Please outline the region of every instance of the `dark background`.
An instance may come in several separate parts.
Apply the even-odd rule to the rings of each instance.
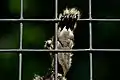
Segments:
[[[92,24],[92,30],[93,48],[106,49],[108,48],[113,49],[119,49],[120,47],[120,30],[119,32],[120,26],[119,28],[120,24],[119,22],[111,22],[113,21],[107,22],[103,21],[97,22],[99,21],[93,21]],[[115,79],[119,80],[120,64],[119,52],[93,52],[93,80],[115,80]],[[54,22],[24,22],[23,25],[24,25],[23,32],[23,48],[38,49],[43,49],[44,47],[44,41],[51,38],[54,34]],[[50,66],[51,60],[48,52],[23,52],[23,56],[22,79],[25,80],[32,80],[34,74],[45,75],[45,74]],[[55,14],[53,13],[55,13],[54,8],[55,10],[55,1],[53,0],[24,0],[24,18],[31,18],[35,19],[35,18],[39,19],[41,18],[50,19],[54,18]],[[19,42],[20,26],[18,22],[0,22],[0,48],[3,49],[18,49],[19,47]],[[18,80],[19,72],[19,67],[18,69],[19,63],[19,58],[18,53],[8,52],[0,52],[0,80]],[[89,66],[90,65],[89,60],[89,53],[87,52],[74,52],[72,67],[71,68],[67,75],[68,79],[69,80],[89,80],[90,71]],[[119,8],[120,10],[120,1],[118,0],[92,0],[92,18],[102,19],[107,18],[120,18],[120,13]],[[13,19],[11,18],[19,19],[20,17],[20,0],[1,0],[0,5],[1,12],[0,13],[0,18],[3,19]],[[89,48],[89,21],[80,21],[75,31],[75,44],[74,48],[76,49],[80,49]],[[60,13],[67,7],[74,7],[78,8],[81,12],[82,13],[81,18],[86,20],[89,16],[89,9],[88,0],[59,0],[58,3],[58,13]]]

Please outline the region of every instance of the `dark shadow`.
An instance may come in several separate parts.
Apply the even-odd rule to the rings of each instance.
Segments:
[[[23,32],[24,32],[23,37],[23,48],[25,48],[29,49],[27,48],[32,49],[44,49],[44,45],[46,40],[48,40],[52,38],[53,35],[54,37],[55,28],[54,30],[55,26],[54,21],[53,23],[51,22],[30,22],[32,23],[27,22],[29,23],[24,23],[24,27]]]
[[[0,48],[3,48],[1,49],[6,48],[10,48],[8,49],[15,48],[13,49],[18,48],[19,48],[20,32],[20,24],[15,22],[16,23],[12,22],[0,22],[0,29],[1,27],[0,32]]]
[[[90,71],[89,66],[90,65],[89,60],[89,53],[85,52],[74,52],[74,56],[72,58],[73,62],[72,60],[72,65],[67,75],[68,80],[90,80],[90,73],[89,75]]]
[[[5,52],[0,52],[0,80],[18,80],[19,78],[19,57],[17,53]]]
[[[113,18],[118,18],[116,19],[120,18],[120,13],[119,8],[120,10],[120,6],[119,3],[120,5],[120,0],[113,0],[115,1],[111,0],[92,0],[92,18],[102,18],[100,19],[104,18],[108,19]]]
[[[120,64],[119,60],[120,62],[119,54],[120,52],[94,52],[93,55],[93,80],[114,80],[118,79],[119,80],[120,78],[118,73],[120,72],[120,67],[119,69],[120,65]]]
[[[24,18],[28,18],[41,19],[41,18],[44,19],[45,18],[46,19],[50,19],[55,18],[55,14],[54,16],[55,12],[55,7],[54,9],[55,5],[54,0],[27,0],[29,1],[25,0],[27,1],[24,0]]]
[[[5,19],[14,18],[12,19],[16,18],[20,18],[20,0],[18,0],[14,2],[13,2],[9,0],[1,0],[0,3],[0,17],[1,19]],[[13,6],[14,4],[14,8]],[[18,4],[18,5],[17,6],[17,4]]]
[[[93,48],[103,48],[107,49],[108,48],[113,49],[111,48],[115,49],[115,48],[119,49],[120,47],[120,37],[119,39],[120,35],[120,32],[119,34],[120,31],[119,32],[120,27],[119,28],[120,24],[119,22],[93,22],[93,24],[91,25],[93,25],[92,29],[93,39]]]
[[[75,44],[74,48],[76,49],[80,49],[89,48],[89,22],[87,21],[81,21],[77,23],[77,26],[74,32],[76,33],[74,33],[75,35]]]

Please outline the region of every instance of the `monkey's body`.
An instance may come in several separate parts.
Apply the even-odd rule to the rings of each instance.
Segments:
[[[57,49],[61,49],[66,50],[66,49],[71,50],[73,48],[74,44],[74,31],[76,27],[76,23],[77,25],[76,21],[79,17],[80,15],[79,11],[74,8],[70,9],[65,8],[67,9],[63,11],[65,12],[64,13],[59,15],[59,19],[61,19],[61,20],[58,24],[57,39],[58,37],[57,45]],[[65,77],[67,73],[68,72],[70,67],[71,67],[72,60],[71,58],[73,54],[70,52],[69,53],[65,52],[58,52],[58,62],[62,68],[63,73],[60,74],[63,74],[61,75]],[[54,49],[53,43],[54,45],[54,38],[53,40],[54,36],[51,40],[47,40],[45,44],[45,48],[46,47],[51,50],[52,49]],[[50,54],[53,60],[52,62],[52,66],[54,69],[54,55],[55,54],[51,53]]]
[[[67,50],[68,48],[68,50],[72,49],[74,45],[74,40],[73,42],[74,37],[73,33],[71,33],[70,29],[67,30],[65,26],[62,31],[59,33],[58,38],[58,43],[57,48],[60,49]],[[68,52],[61,53],[63,52],[60,53],[59,51],[58,56],[58,61],[61,66],[62,66],[63,72],[64,74],[63,75],[65,76],[71,66],[71,61],[72,53],[66,53]]]

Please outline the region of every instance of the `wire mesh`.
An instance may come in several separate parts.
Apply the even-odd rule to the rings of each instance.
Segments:
[[[55,50],[39,49],[23,49],[22,47],[22,43],[23,39],[22,41],[23,35],[23,23],[21,22],[28,21],[52,21],[56,22],[60,21],[61,20],[57,18],[58,14],[58,0],[55,0],[55,19],[24,19],[23,14],[23,0],[21,0],[21,8],[20,15],[20,19],[0,19],[0,21],[7,21],[20,22],[20,45],[19,49],[0,49],[0,52],[19,52],[19,80],[22,80],[22,52],[26,52],[37,51],[42,51],[53,52],[57,52],[55,53],[63,51],[65,52],[65,51],[69,52],[74,51],[90,51],[90,80],[94,79],[91,77],[93,76],[92,73],[93,75],[92,70],[92,55],[91,51],[120,51],[120,49],[93,49],[92,46],[92,25],[91,21],[120,21],[120,19],[92,19],[91,10],[91,0],[89,0],[89,19],[79,19],[76,21],[90,21],[89,24],[89,37],[90,35],[89,44],[90,42],[89,47],[89,49],[80,49],[64,50],[57,50],[57,46],[55,49]],[[57,63],[57,55],[56,53],[55,60],[55,74],[56,72],[55,76],[55,80],[57,80],[57,66],[58,68]],[[56,35],[57,31],[57,23],[55,25],[56,30],[55,28],[55,44],[56,42],[55,47],[57,44],[57,33]]]

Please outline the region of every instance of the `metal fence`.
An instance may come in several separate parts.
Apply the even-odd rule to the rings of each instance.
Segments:
[[[21,77],[22,73],[22,52],[33,51],[39,51],[37,52],[41,51],[54,52],[65,51],[69,51],[67,52],[72,51],[72,52],[77,51],[89,51],[90,53],[89,52],[90,62],[90,80],[94,79],[91,77],[93,76],[92,73],[92,53],[90,52],[95,51],[120,51],[120,49],[93,49],[92,46],[92,23],[90,22],[95,21],[120,21],[120,19],[92,19],[91,10],[91,0],[89,0],[89,19],[80,19],[77,21],[89,21],[89,37],[90,35],[89,42],[89,49],[80,49],[64,50],[57,50],[57,46],[55,49],[55,50],[39,49],[24,49],[22,48],[23,38],[22,40],[23,36],[23,23],[21,22],[28,21],[59,21],[58,17],[57,19],[58,13],[58,0],[55,0],[55,19],[24,19],[23,14],[23,0],[21,0],[21,6],[20,19],[0,19],[0,21],[9,21],[18,22],[16,21],[20,22],[20,41],[19,45],[20,43],[19,49],[0,49],[0,52],[19,52],[19,80],[22,80],[22,75]],[[57,80],[57,55],[56,53],[55,60],[56,64],[55,65],[55,71],[56,75],[55,76],[55,80]],[[57,23],[55,23],[55,34],[57,33]],[[57,42],[57,35],[55,35],[55,43]]]

